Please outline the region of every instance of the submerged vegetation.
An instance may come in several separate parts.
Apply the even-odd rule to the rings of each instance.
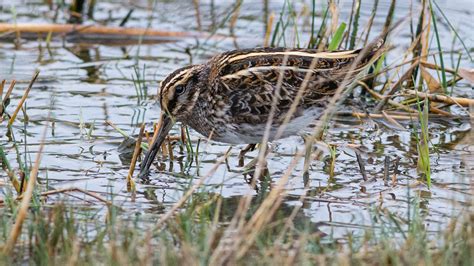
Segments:
[[[116,265],[185,264],[280,264],[472,265],[474,260],[474,174],[473,97],[472,38],[464,35],[436,0],[428,0],[407,4],[409,13],[398,14],[397,1],[372,1],[369,5],[353,0],[348,7],[337,1],[283,1],[275,6],[262,0],[263,12],[255,13],[245,9],[245,0],[226,5],[211,1],[208,6],[197,0],[185,5],[193,16],[184,23],[195,25],[187,28],[176,22],[178,30],[147,35],[147,30],[159,29],[160,24],[153,23],[162,1],[134,1],[122,17],[113,16],[114,4],[75,0],[67,4],[62,1],[46,1],[34,4],[48,10],[42,20],[49,23],[64,23],[57,33],[44,28],[33,37],[16,30],[0,30],[0,53],[38,49],[37,73],[20,73],[23,62],[13,57],[10,70],[0,70],[0,172],[1,181],[0,260],[4,264],[112,264]],[[253,153],[255,169],[237,167],[236,148],[212,144],[182,125],[163,145],[155,176],[146,181],[134,178],[140,159],[160,125],[147,126],[144,122],[153,120],[144,113],[159,80],[176,65],[207,59],[217,49],[243,48],[242,44],[313,48],[330,51],[363,47],[381,33],[390,30],[389,45],[386,52],[360,80],[350,95],[341,95],[328,110],[325,118],[315,128],[315,134],[302,141],[282,140],[276,149],[267,151],[263,144]],[[133,24],[135,31],[121,31],[123,42],[106,34],[99,36],[71,32],[67,23],[93,22],[104,27]],[[77,70],[87,74],[73,74],[70,80],[54,76],[63,69],[54,64],[64,51],[74,56],[69,61],[80,60]],[[256,21],[263,25],[257,44],[247,40],[245,28]],[[13,5],[10,10],[0,7],[0,12],[20,25],[22,13]],[[171,54],[148,55],[145,51],[151,47],[164,45],[163,38],[173,43],[163,50]],[[94,115],[106,101],[116,101],[109,107],[104,107],[104,120]],[[131,108],[129,113],[112,114],[125,107]],[[86,98],[79,105],[71,102],[79,96]],[[159,67],[140,61],[160,61]],[[10,57],[0,54],[4,66]],[[103,96],[104,103],[90,104]],[[107,50],[124,52],[118,57]],[[120,160],[109,159],[120,152]],[[102,72],[115,71],[109,77]]]

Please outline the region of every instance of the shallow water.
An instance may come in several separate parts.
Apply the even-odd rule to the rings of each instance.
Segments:
[[[19,47],[7,36],[0,36],[0,79],[16,79],[18,83],[13,93],[12,105],[16,105],[35,70],[40,70],[40,76],[26,102],[28,118],[26,140],[24,128],[25,117],[21,112],[14,126],[14,133],[22,152],[27,141],[27,156],[34,159],[48,115],[54,122],[45,139],[45,150],[40,170],[40,182],[47,185],[45,189],[77,187],[93,191],[123,206],[125,215],[145,212],[155,220],[161,212],[179,199],[189,185],[207,173],[214,164],[230,147],[225,144],[209,142],[191,130],[191,137],[195,150],[200,137],[198,164],[189,162],[185,152],[180,152],[179,144],[175,146],[175,160],[156,163],[163,171],[154,170],[148,183],[137,181],[137,196],[133,199],[127,191],[125,179],[129,168],[129,159],[121,157],[118,148],[124,138],[105,121],[111,121],[128,134],[135,136],[142,122],[146,122],[148,131],[159,115],[159,106],[154,102],[159,82],[172,70],[190,63],[198,63],[221,51],[262,45],[265,27],[262,2],[245,1],[234,29],[235,39],[222,37],[230,32],[228,21],[215,31],[223,36],[207,39],[188,38],[175,42],[129,45],[82,43],[76,39],[55,39],[47,46],[44,40],[20,40]],[[298,218],[312,221],[318,230],[337,238],[371,225],[375,208],[386,208],[401,218],[407,218],[409,202],[418,194],[423,204],[421,212],[433,230],[441,229],[452,217],[463,211],[472,211],[474,158],[474,135],[469,119],[439,119],[430,121],[432,185],[430,189],[420,181],[416,168],[417,161],[416,140],[413,129],[417,121],[401,121],[404,130],[395,129],[388,121],[338,117],[326,134],[325,142],[336,146],[337,155],[333,178],[329,176],[329,152],[322,147],[322,155],[312,161],[306,188],[303,176],[303,160],[298,164],[287,186],[289,196],[282,208],[290,210],[294,205],[300,205],[299,196],[306,193]],[[158,1],[155,6],[149,6],[149,1],[99,1],[94,17],[98,21],[107,21],[108,25],[118,25],[130,9],[135,9],[126,25],[177,31],[196,31],[195,11],[188,1]],[[228,166],[222,165],[205,183],[203,190],[219,194],[225,199],[223,205],[231,214],[240,195],[260,193],[251,189],[237,164],[240,145],[232,148]],[[41,1],[15,1],[14,5],[6,1],[0,1],[0,22],[51,22],[55,14]],[[471,25],[474,9],[471,0],[438,2],[470,50],[474,48]],[[268,164],[273,184],[280,178],[294,156],[296,150],[305,147],[301,137],[296,136],[274,142]],[[203,30],[210,32],[223,21],[233,7],[234,1],[203,1],[200,10]],[[409,42],[409,26],[405,25],[392,38],[394,49],[387,58],[390,65],[399,62]],[[453,44],[453,35],[441,20],[439,26],[444,51],[463,51],[459,40]],[[384,22],[390,1],[381,1],[371,36],[376,36]],[[398,172],[395,184],[384,185],[384,157],[390,158],[389,177],[394,174],[394,161],[399,158]],[[364,181],[357,162],[353,146],[357,146],[361,151],[369,181]],[[473,98],[472,87],[461,81],[455,88],[455,95]],[[0,135],[0,144],[6,147],[10,161],[15,162],[17,157],[6,135]],[[402,0],[395,13],[397,18],[406,17],[411,7]],[[361,12],[361,25],[365,25],[373,4],[364,2]],[[352,1],[341,1],[341,20],[349,16]],[[278,18],[283,1],[269,1],[269,13],[274,12]],[[303,20],[299,25],[303,34],[299,37],[302,44],[307,43],[309,26]],[[455,66],[458,57],[457,53],[445,54],[446,66]],[[138,91],[135,87],[136,70],[140,73],[144,88]],[[473,68],[472,64],[464,51],[460,67]],[[453,113],[466,117],[467,111],[453,107]],[[287,47],[297,45],[290,33],[286,42]],[[302,11],[305,5],[298,1],[294,10]],[[60,12],[56,22],[65,22],[65,15]],[[247,162],[257,155],[255,150],[246,157]],[[72,193],[80,203],[84,196]],[[0,177],[8,181],[5,173],[0,171]],[[349,111],[360,106],[344,107]],[[413,9],[417,10],[419,4],[413,3]]]

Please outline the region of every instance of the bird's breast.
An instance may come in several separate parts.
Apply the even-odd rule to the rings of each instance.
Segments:
[[[262,142],[267,127],[266,123],[251,124],[249,123],[234,123],[216,120],[210,116],[208,116],[205,121],[193,121],[190,125],[192,128],[205,137],[215,141],[232,144],[250,144]],[[275,117],[274,121],[268,130],[268,140],[271,141],[278,139],[284,138],[301,133],[306,129],[320,117],[324,110],[322,107],[313,107],[300,112],[285,124],[281,123],[285,120],[284,117]]]

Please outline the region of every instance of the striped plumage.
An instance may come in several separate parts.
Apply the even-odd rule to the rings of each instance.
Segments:
[[[382,39],[365,48],[357,50],[330,52],[322,52],[312,49],[262,48],[231,51],[215,56],[205,64],[193,65],[176,70],[163,80],[160,87],[160,103],[162,110],[162,126],[141,166],[141,175],[146,174],[158,150],[175,121],[183,122],[204,136],[216,141],[235,144],[246,143],[257,143],[261,141],[272,106],[273,98],[277,97],[273,122],[269,140],[286,137],[297,133],[319,118],[331,97],[342,83],[349,84],[381,54],[383,43]],[[275,135],[292,105],[296,108],[285,129],[279,137]]]

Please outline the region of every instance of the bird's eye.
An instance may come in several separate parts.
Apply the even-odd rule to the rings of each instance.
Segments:
[[[180,95],[185,92],[186,87],[182,85],[178,85],[175,89],[175,94]]]

